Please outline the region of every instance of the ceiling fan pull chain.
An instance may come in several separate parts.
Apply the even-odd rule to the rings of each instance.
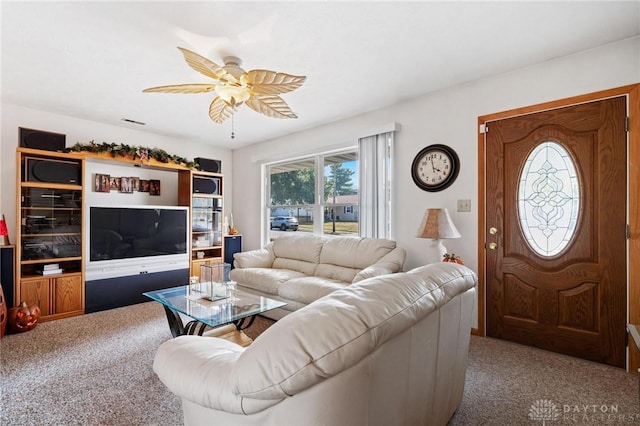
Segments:
[[[235,138],[234,125],[234,117],[232,114],[231,118],[232,128],[231,135],[231,139],[234,139]]]

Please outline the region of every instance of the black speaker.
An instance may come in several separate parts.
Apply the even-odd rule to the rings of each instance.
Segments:
[[[27,182],[39,182],[81,185],[82,181],[81,173],[82,172],[80,163],[69,161],[49,159],[44,159],[32,157],[25,157],[24,171],[23,180]]]
[[[194,159],[194,160],[201,170],[211,172],[217,173],[221,173],[221,160],[216,160],[199,157]]]
[[[229,235],[224,237],[224,262],[230,264],[232,269],[234,269],[234,254],[242,251],[242,235]]]
[[[220,179],[215,177],[193,176],[193,193],[215,195],[220,195]]]
[[[6,302],[7,308],[10,308],[16,306],[18,302],[14,300],[14,247],[10,246],[0,246],[0,284],[1,284]]]
[[[38,130],[19,127],[19,132],[20,146],[28,148],[61,152],[65,149],[66,141],[66,135]]]

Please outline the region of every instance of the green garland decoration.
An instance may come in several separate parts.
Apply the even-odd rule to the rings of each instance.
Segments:
[[[108,153],[114,158],[117,156],[125,157],[129,156],[134,159],[138,159],[145,162],[149,159],[153,159],[166,164],[171,163],[185,166],[192,169],[201,170],[198,164],[183,157],[169,154],[163,149],[138,146],[131,146],[126,144],[116,143],[109,143],[103,142],[99,144],[92,140],[88,143],[84,144],[78,142],[64,151],[69,152],[80,152],[103,153]]]

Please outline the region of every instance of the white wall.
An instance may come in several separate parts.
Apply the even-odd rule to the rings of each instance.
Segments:
[[[230,178],[225,178],[223,191],[225,216],[232,212],[232,155],[230,150],[213,147],[127,128],[114,126],[57,114],[53,114],[19,106],[2,104],[1,119],[0,164],[0,212],[6,216],[11,242],[15,244],[16,158],[15,152],[18,145],[18,127],[24,127],[66,134],[66,146],[73,146],[76,142],[87,143],[93,140],[97,143],[121,143],[133,146],[141,146],[163,149],[173,155],[178,155],[188,159],[200,157],[222,160],[222,171]],[[113,176],[137,176],[147,179],[161,179],[161,195],[157,197],[144,193],[125,194],[114,192],[108,193],[94,193],[92,182],[88,182],[87,190],[85,194],[87,205],[95,204],[127,205],[140,204],[173,205],[177,204],[177,173],[136,167],[115,162],[101,162],[90,160],[86,166],[86,175],[91,177],[96,173],[109,174]]]
[[[244,236],[243,245],[244,250],[259,248],[261,244],[261,162],[285,158],[341,144],[354,144],[358,136],[365,134],[367,130],[391,122],[398,122],[401,127],[395,138],[395,156],[393,164],[394,217],[393,232],[398,244],[409,252],[404,268],[411,269],[424,263],[424,250],[429,241],[416,238],[415,234],[425,209],[429,207],[447,207],[461,235],[461,239],[444,241],[448,250],[460,256],[469,267],[477,271],[478,217],[478,169],[477,120],[478,116],[640,82],[640,36],[630,39],[505,74],[440,91],[373,112],[326,125],[293,135],[234,150],[233,161],[234,198],[238,200],[233,211],[235,225]],[[412,181],[410,167],[414,157],[423,147],[436,143],[446,144],[456,149],[461,161],[461,171],[453,186],[439,193],[428,193],[419,189]],[[470,214],[456,212],[457,199],[472,199]]]

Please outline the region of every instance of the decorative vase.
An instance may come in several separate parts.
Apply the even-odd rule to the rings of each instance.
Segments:
[[[205,298],[213,301],[229,297],[228,284],[229,280],[230,264],[226,263],[217,263],[215,264],[209,264],[201,265],[201,272],[200,274],[201,286],[205,291]]]

